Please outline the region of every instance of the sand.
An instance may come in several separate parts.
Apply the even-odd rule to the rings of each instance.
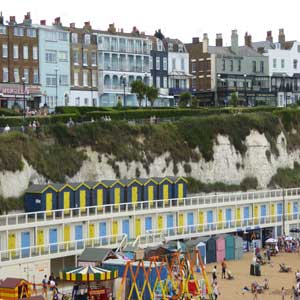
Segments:
[[[265,277],[269,279],[270,290],[264,290],[264,293],[258,295],[258,300],[274,300],[281,299],[281,289],[283,285],[286,290],[286,295],[285,300],[290,299],[292,286],[295,285],[295,273],[298,269],[300,270],[300,253],[280,253],[276,256],[271,258],[271,264],[266,264],[261,267],[262,276],[258,277],[250,276],[250,265],[252,261],[253,255],[252,253],[245,253],[242,260],[232,261],[227,262],[228,267],[232,272],[234,276],[234,280],[221,279],[221,264],[217,263],[217,272],[219,289],[221,294],[218,300],[238,300],[243,299],[248,300],[253,300],[253,295],[250,291],[242,295],[242,290],[245,285],[251,290],[251,282],[256,281],[261,285]],[[288,273],[279,273],[279,263],[283,262],[287,265],[292,267],[292,272]],[[211,272],[215,264],[210,264],[206,266],[207,274],[210,281],[212,277]]]

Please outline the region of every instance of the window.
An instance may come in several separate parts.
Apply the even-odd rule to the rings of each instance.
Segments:
[[[15,83],[19,83],[20,82],[19,69],[18,68],[14,68],[14,81]]]
[[[14,27],[14,36],[24,36],[24,29],[19,27]]]
[[[168,67],[167,57],[164,57],[163,60],[163,70],[166,71],[167,71]]]
[[[170,43],[168,45],[168,51],[172,52],[173,50],[173,45],[174,44]]]
[[[35,46],[33,48],[33,60],[38,60],[38,48],[39,47]]]
[[[160,88],[160,76],[157,76],[156,79],[156,88]]]
[[[78,65],[79,63],[79,54],[78,50],[73,50],[73,63],[74,65]]]
[[[8,68],[7,67],[3,67],[2,72],[2,77],[3,75],[2,80],[4,82],[8,82]]]
[[[163,77],[163,86],[164,88],[168,88],[168,78],[167,77]]]
[[[60,86],[68,86],[68,75],[60,75],[59,78],[59,82]]]
[[[176,60],[174,57],[172,60],[172,70],[175,70],[176,68]]]
[[[296,69],[297,69],[298,65],[298,61],[299,60],[295,59],[293,61],[293,68]]]
[[[222,71],[225,71],[226,69],[226,63],[225,59],[222,59]]]
[[[56,73],[55,75],[50,74],[46,74],[46,86],[51,87],[56,87],[57,83]]]
[[[49,41],[57,41],[57,33],[53,31],[46,31],[46,40]]]
[[[300,45],[298,45],[297,48],[298,52],[300,52]],[[0,29],[0,31],[1,31],[1,30]]]
[[[255,74],[256,70],[256,61],[252,61],[252,72],[254,72]]]
[[[36,31],[36,29],[30,28],[28,29],[27,30],[27,36],[30,37],[35,38],[37,36]]]
[[[18,45],[14,45],[13,48],[13,57],[14,59],[18,59],[19,57],[19,46]]]
[[[196,62],[192,62],[191,66],[192,64],[192,72],[196,72]]]
[[[192,81],[192,89],[196,89],[196,82],[197,84],[196,78],[193,78]]]
[[[72,43],[78,43],[78,34],[76,33],[72,33],[71,35],[71,39]]]
[[[233,60],[230,60],[230,71],[234,71],[233,70],[234,65]]]
[[[281,68],[284,68],[285,66],[285,60],[283,59],[281,59]]]
[[[84,98],[84,104],[87,105],[88,105],[89,99],[88,98]]]
[[[160,70],[160,57],[156,57],[156,70]]]
[[[2,44],[2,58],[7,58],[8,56],[8,45],[6,44]]]
[[[23,75],[25,78],[25,83],[28,84],[29,84],[29,69],[28,68],[24,68],[24,75]]]
[[[262,60],[260,63],[260,72],[263,73],[264,73],[264,63]]]
[[[2,25],[0,25],[0,34],[6,34],[6,27]]]
[[[58,35],[58,37],[60,41],[68,41],[68,33],[66,32],[59,32]]]
[[[63,62],[67,62],[68,60],[68,52],[66,51],[60,51],[59,54],[59,61]]]
[[[240,59],[238,62],[238,71],[241,72],[242,61]]]
[[[53,50],[46,50],[46,63],[56,63],[57,61],[57,52]]]
[[[92,74],[92,85],[93,87],[97,87],[97,76],[96,72],[93,71]]]
[[[85,51],[83,53],[83,65],[86,66],[88,65],[88,53],[89,52]]]
[[[178,50],[180,53],[184,52],[184,48],[183,44],[179,44],[178,49]]]
[[[84,37],[84,44],[86,45],[90,45],[91,41],[91,37],[90,34],[85,34]]]
[[[157,39],[157,51],[162,51],[163,49],[162,41],[159,39]]]
[[[119,51],[122,52],[126,52],[126,40],[124,38],[120,38],[119,41]]]
[[[96,52],[91,52],[91,62],[92,66],[96,66],[97,62],[96,61]]]
[[[74,72],[74,86],[79,86],[79,73],[78,72]]]
[[[28,60],[28,46],[25,46],[24,44],[23,49],[23,58],[24,60]]]
[[[275,57],[273,60],[273,68],[277,68],[277,60]]]
[[[185,67],[185,63],[184,58],[181,58],[181,70],[184,71]]]
[[[33,83],[35,84],[39,84],[39,73],[38,69],[34,69],[33,79]]]
[[[83,71],[83,86],[88,86],[88,75],[87,71]]]

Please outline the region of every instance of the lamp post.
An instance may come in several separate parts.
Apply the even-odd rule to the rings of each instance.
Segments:
[[[55,68],[56,78],[56,97],[55,101],[56,99],[55,103],[55,107],[57,107],[58,101],[58,68]]]
[[[23,116],[25,120],[26,112],[26,107],[25,92],[25,86],[26,78],[24,77],[22,77],[23,93]]]
[[[121,78],[122,83],[123,87],[123,94],[124,108],[126,108],[126,96],[125,92],[126,84],[126,77],[124,73]]]
[[[244,74],[244,96],[246,103],[247,108],[249,104],[249,102],[248,104],[247,91],[247,74]]]
[[[148,82],[148,74],[146,73],[145,72],[144,77],[145,81],[144,79],[146,85],[149,85],[147,84]],[[145,103],[146,109],[148,106],[148,100],[146,94],[145,96]]]
[[[217,74],[216,79],[215,85],[215,89],[214,102],[215,106],[218,106],[218,83],[221,77],[221,74]]]

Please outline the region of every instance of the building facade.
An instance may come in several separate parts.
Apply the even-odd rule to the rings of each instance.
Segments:
[[[90,22],[85,22],[84,27],[82,28],[76,28],[75,23],[71,23],[68,29],[71,34],[70,40],[71,82],[70,96],[68,105],[75,106],[96,106],[99,104],[98,99],[98,75],[97,52],[97,36],[93,32]]]
[[[52,26],[47,26],[46,21],[42,20],[39,25],[34,26],[39,30],[39,52],[40,74],[40,80],[43,97],[43,104],[48,106],[49,109],[53,111],[56,106],[64,106],[68,102],[70,91],[70,33],[64,29],[60,20],[60,18],[56,18]]]
[[[116,106],[119,100],[123,106],[138,106],[136,95],[131,93],[131,83],[136,80],[143,80],[148,86],[150,83],[150,42],[147,36],[134,27],[131,33],[126,33],[122,30],[117,30],[113,24],[110,24],[107,31],[97,31],[98,50],[99,92],[99,106]],[[145,105],[145,102],[141,105]]]
[[[15,17],[12,15],[5,26],[3,15],[0,16],[0,64],[1,68],[0,73],[0,107],[10,107],[17,105],[22,109],[30,107],[31,108],[38,108],[41,101],[41,95],[39,75],[38,37],[38,32],[32,25],[31,14],[27,12],[22,23],[18,24]]]

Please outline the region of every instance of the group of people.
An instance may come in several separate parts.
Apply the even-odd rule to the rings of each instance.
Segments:
[[[47,275],[44,275],[44,277],[42,281],[42,294],[45,298],[46,300],[58,300],[58,296],[59,292],[58,291],[56,279],[53,272],[52,272],[48,279],[47,280]],[[50,299],[48,297],[48,289],[50,292]]]
[[[298,238],[296,239],[286,239],[288,238],[284,235],[279,237],[278,238],[278,251],[281,252],[294,252],[299,251],[300,247],[300,242]]]

